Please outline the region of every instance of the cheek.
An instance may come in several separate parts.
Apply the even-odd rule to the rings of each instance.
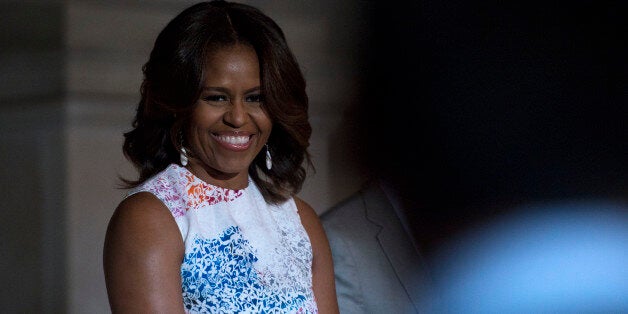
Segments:
[[[215,125],[216,118],[210,114],[206,112],[200,113],[196,111],[189,121],[187,128],[187,133],[188,137],[191,142],[203,142],[205,137],[211,129],[212,126]]]
[[[222,112],[217,112],[210,110],[198,110],[194,112],[194,113],[190,121],[192,128],[206,129],[219,122],[222,120]]]
[[[194,123],[192,123],[188,129],[188,138],[187,142],[191,147],[189,148],[194,148],[199,146],[200,145],[205,141],[204,137],[207,132],[202,128],[198,125]]]
[[[264,113],[263,113],[256,117],[255,120],[257,125],[264,135],[266,137],[268,137],[273,126],[273,124],[270,118]]]

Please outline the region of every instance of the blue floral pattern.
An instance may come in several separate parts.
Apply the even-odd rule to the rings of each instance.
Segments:
[[[210,239],[196,238],[191,251],[186,254],[183,261],[181,271],[184,303],[187,311],[192,312],[233,313],[308,313],[306,292],[284,286],[281,291],[276,291],[276,287],[261,278],[269,276],[255,270],[255,264],[258,260],[252,247],[236,226],[230,226],[218,238]]]

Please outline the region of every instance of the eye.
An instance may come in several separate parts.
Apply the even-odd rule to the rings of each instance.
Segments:
[[[211,102],[219,102],[226,101],[229,99],[224,95],[208,95],[203,98],[203,100]]]
[[[263,100],[263,96],[260,94],[254,94],[247,96],[245,99],[246,102],[252,102],[261,103]]]

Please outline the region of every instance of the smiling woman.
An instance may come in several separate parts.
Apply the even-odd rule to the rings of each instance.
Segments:
[[[279,26],[255,7],[224,1],[213,1],[196,4],[183,11],[168,24],[160,34],[145,66],[140,100],[132,130],[125,134],[124,153],[140,172],[138,180],[124,180],[129,190],[125,199],[119,204],[109,222],[104,249],[104,269],[110,305],[114,313],[139,312],[164,313],[237,312],[338,313],[333,268],[328,241],[316,213],[311,206],[296,196],[304,183],[306,171],[304,165],[311,165],[308,149],[311,130],[307,115],[308,105],[304,78]]]
[[[268,140],[272,127],[271,119],[262,108],[258,60],[254,49],[250,45],[235,44],[216,51],[207,58],[205,73],[212,73],[204,78],[203,90],[192,114],[189,133],[184,138],[189,138],[188,150],[193,157],[189,167],[206,182],[235,189],[242,189],[248,185],[248,168]]]

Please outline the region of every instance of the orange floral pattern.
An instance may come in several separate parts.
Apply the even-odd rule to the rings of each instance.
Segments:
[[[187,211],[192,210],[196,210],[208,205],[213,205],[222,202],[230,202],[238,198],[243,194],[243,190],[232,190],[211,185],[204,182],[199,179],[186,169],[173,164],[171,165],[163,172],[164,176],[157,176],[147,181],[139,188],[129,193],[135,193],[140,190],[150,192],[162,200],[169,209],[175,218],[184,216]]]

